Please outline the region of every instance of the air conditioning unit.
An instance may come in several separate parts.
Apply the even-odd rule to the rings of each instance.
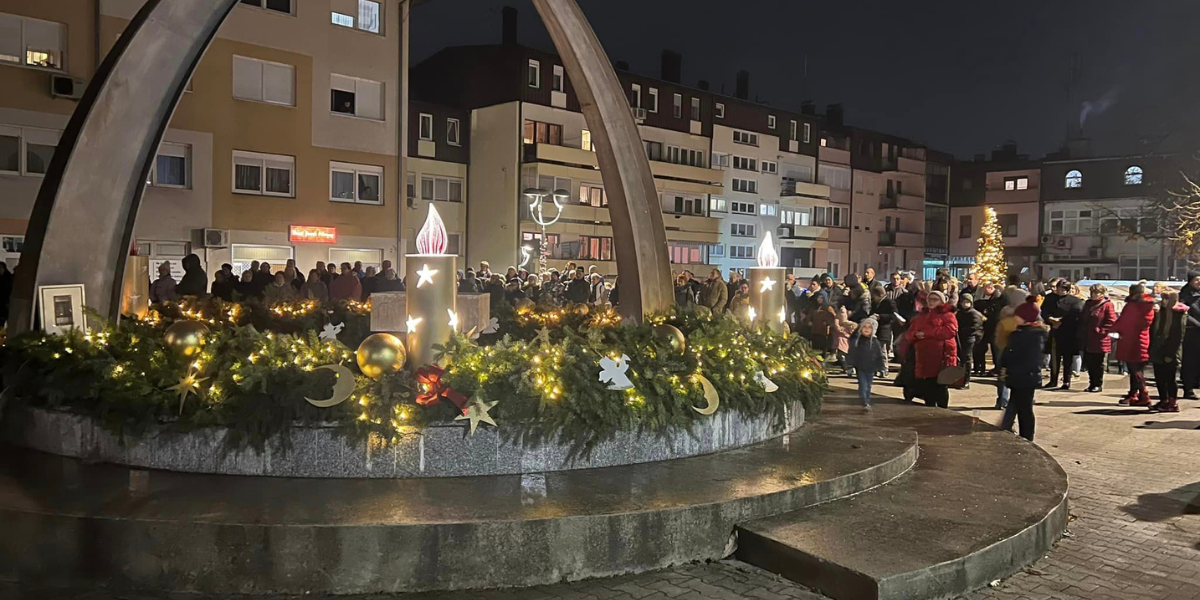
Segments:
[[[1072,246],[1073,238],[1066,236],[1054,236],[1053,245],[1056,249],[1063,250],[1070,250]]]
[[[1091,259],[1103,259],[1103,248],[1099,247],[1089,247],[1088,257]]]
[[[643,108],[635,107],[631,107],[634,118],[638,123],[643,123],[646,119],[648,114],[647,109]]]
[[[58,97],[78,100],[81,99],[85,89],[85,83],[80,79],[76,79],[68,76],[58,75],[52,75],[50,79],[50,93],[52,97]]]
[[[1049,247],[1053,245],[1053,236],[1049,235],[1042,235],[1040,239],[1041,245],[1045,247]]]
[[[207,228],[202,230],[202,246],[208,248],[224,248],[229,246],[229,230],[211,229]]]

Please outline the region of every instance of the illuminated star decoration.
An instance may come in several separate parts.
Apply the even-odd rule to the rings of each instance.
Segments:
[[[480,422],[488,423],[494,427],[498,426],[487,412],[496,405],[497,401],[485,402],[479,398],[475,398],[468,407],[464,410],[464,414],[457,416],[455,420],[470,420],[470,435],[474,435]]]
[[[178,392],[180,401],[179,413],[182,414],[185,401],[189,394],[198,394],[199,384],[207,380],[207,377],[201,378],[197,378],[198,372],[193,372],[189,370],[187,374],[180,379],[178,384],[167,388],[167,391]]]
[[[773,290],[776,283],[777,282],[769,277],[765,277],[760,283],[760,293],[764,293],[769,290]]]
[[[428,283],[432,284],[432,279],[433,275],[437,274],[438,270],[429,268],[427,264],[423,264],[422,269],[417,271],[419,278],[417,285],[418,288],[425,283]]]
[[[546,327],[542,327],[537,334],[537,340],[541,345],[545,346],[549,346],[551,343],[550,334],[550,330]]]
[[[449,317],[449,321],[448,323],[450,328],[457,330],[458,326],[458,315],[453,311],[447,308],[447,312]]]
[[[409,315],[406,320],[406,331],[409,333],[416,333],[417,325],[424,319],[420,317],[414,318],[413,316]]]
[[[748,307],[747,312],[749,320],[752,322],[756,319],[757,315],[756,311],[755,311],[754,307]]]
[[[626,390],[632,388],[633,384],[626,374],[629,368],[629,356],[623,355],[615,360],[607,356],[601,359],[599,363],[602,370],[599,375],[599,382],[609,382],[608,390]]]
[[[336,325],[329,323],[324,326],[322,331],[319,335],[320,339],[327,342],[336,341],[338,336],[345,326],[345,324],[343,323]]]

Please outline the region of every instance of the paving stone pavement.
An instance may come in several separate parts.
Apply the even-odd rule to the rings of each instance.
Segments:
[[[1200,402],[1185,401],[1180,414],[1158,415],[1116,405],[1124,379],[1109,376],[1106,394],[1038,392],[1036,411],[1038,422],[1036,441],[1061,463],[1071,478],[1070,505],[1071,521],[1067,535],[1046,558],[994,586],[962,596],[955,600],[1200,600]],[[802,587],[735,560],[688,565],[658,572],[518,590],[359,596],[354,600],[651,600],[725,600],[746,598],[765,600],[822,600]],[[73,592],[0,586],[0,600],[194,600],[214,597],[185,594],[112,593],[100,590]],[[989,380],[977,381],[971,390],[952,392],[951,409],[966,411],[987,422],[998,424],[1001,414],[993,409],[994,389]],[[881,396],[899,397],[899,389],[877,384],[874,391]],[[834,388],[851,389],[851,380],[834,378]],[[981,465],[981,470],[1002,469],[1005,465]],[[284,598],[256,596],[256,600],[280,600]]]

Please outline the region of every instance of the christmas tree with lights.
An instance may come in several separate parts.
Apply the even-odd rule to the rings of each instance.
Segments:
[[[995,212],[991,207],[987,207],[985,221],[979,238],[974,270],[979,276],[982,283],[993,283],[999,285],[1004,285],[1007,278],[1008,266],[1005,256],[1005,251],[1002,232]]]

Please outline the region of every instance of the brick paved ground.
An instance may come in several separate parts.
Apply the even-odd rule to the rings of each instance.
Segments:
[[[1116,402],[1122,381],[1114,375],[1107,384],[1112,393],[1094,395],[1079,393],[1039,392],[1037,442],[1058,459],[1071,477],[1071,516],[1069,535],[1042,561],[991,588],[965,595],[957,600],[1039,600],[1062,599],[1111,600],[1200,600],[1200,402],[1185,402],[1185,410],[1178,415],[1147,415],[1144,410],[1117,407]],[[509,600],[615,600],[680,598],[686,600],[722,600],[742,598],[820,600],[801,587],[746,565],[730,561],[703,565],[690,565],[648,574],[518,590],[364,597],[370,600]],[[54,600],[194,600],[200,596],[181,594],[116,594],[100,591],[70,593],[0,587],[0,600],[31,598]],[[980,381],[970,391],[953,392],[951,406],[997,424],[1001,413],[991,410],[995,389]],[[897,397],[899,390],[885,385],[875,387],[878,394]],[[836,387],[849,387],[849,379],[834,380]],[[981,466],[981,472],[1005,466]]]

